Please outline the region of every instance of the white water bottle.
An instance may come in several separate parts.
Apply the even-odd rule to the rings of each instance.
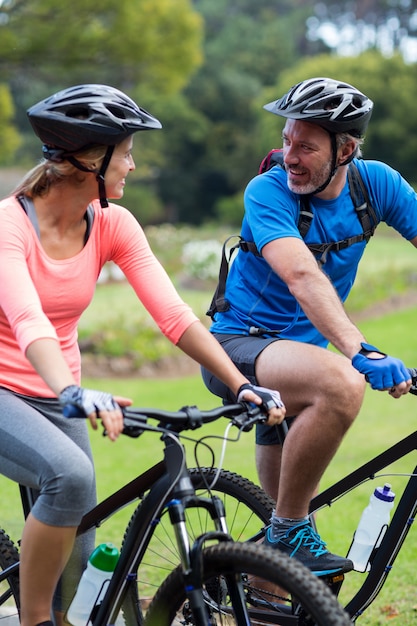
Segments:
[[[82,575],[75,595],[67,612],[66,618],[68,622],[74,626],[87,626],[92,612],[95,606],[100,603],[106,591],[119,557],[119,550],[111,543],[103,543],[98,546],[90,556],[88,561],[87,566]]]
[[[395,495],[391,490],[391,485],[385,483],[384,487],[377,487],[370,498],[370,502],[363,512],[354,535],[353,541],[347,556],[353,563],[355,571],[364,572],[370,569],[369,560],[372,550],[380,544],[390,520],[390,512],[394,504],[394,499]]]

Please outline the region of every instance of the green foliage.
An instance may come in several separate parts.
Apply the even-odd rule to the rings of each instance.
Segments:
[[[127,207],[140,223],[144,224],[161,221],[164,216],[164,208],[161,201],[147,182],[142,180],[134,181],[129,180],[129,184],[126,186],[123,197],[118,203],[125,207]]]
[[[224,0],[215,3],[198,0],[195,5],[205,19],[206,36],[204,46],[204,64],[191,80],[184,93],[199,117],[196,122],[203,132],[189,141],[190,129],[181,127],[182,116],[179,121],[182,135],[178,143],[176,133],[166,126],[166,144],[169,155],[174,153],[177,158],[171,159],[157,182],[158,192],[168,205],[176,221],[198,224],[217,216],[216,205],[221,198],[227,198],[238,193],[253,174],[259,157],[253,150],[256,117],[252,104],[264,84],[271,84],[278,72],[292,64],[300,56],[296,46],[303,37],[305,19],[310,9],[294,7],[292,3],[282,1],[274,5],[265,1],[253,3]]]
[[[236,228],[240,228],[244,212],[243,193],[240,191],[232,196],[222,197],[216,202],[215,209],[215,213],[220,221],[226,224],[228,223]]]
[[[391,229],[382,224],[378,228],[376,235],[369,242],[360,265],[355,283],[347,302],[347,307],[350,313],[360,312],[376,303],[394,299],[400,295],[413,291],[417,282],[416,261],[416,249]]]
[[[406,35],[412,32],[412,3],[367,3],[365,8],[330,1],[317,5],[301,0],[256,0],[122,0],[116,4],[111,0],[104,0],[99,6],[91,0],[57,3],[52,0],[35,0],[29,3],[9,0],[0,4],[0,79],[10,85],[16,111],[16,124],[23,136],[22,148],[16,153],[20,164],[31,166],[40,155],[39,141],[30,133],[25,111],[31,104],[63,87],[80,82],[105,82],[123,89],[162,121],[163,131],[135,141],[136,171],[130,174],[125,203],[144,224],[156,224],[167,221],[197,225],[219,218],[229,224],[238,224],[240,220],[239,196],[256,171],[264,152],[281,144],[279,118],[264,113],[263,104],[280,96],[295,82],[314,75],[331,75],[355,84],[374,100],[375,107],[365,146],[365,157],[384,160],[397,169],[413,184],[415,177],[413,166],[417,145],[414,130],[416,122],[416,64],[406,64],[401,55],[384,56],[372,49],[364,54],[349,57],[324,53],[329,50],[318,32],[325,21],[340,29],[357,15],[356,29],[381,29],[392,15],[400,20],[401,30],[392,29],[388,37],[396,49],[403,49]],[[360,41],[354,52],[372,45]],[[9,121],[1,126],[9,134],[11,126]],[[10,148],[7,163],[11,164],[14,148]],[[378,14],[378,25],[372,18]]]
[[[9,87],[5,84],[0,84],[0,165],[9,165],[13,163],[14,156],[21,142],[21,139],[17,130],[13,123],[14,113],[14,104],[11,96]]]
[[[111,0],[103,0],[99,4],[90,0],[57,3],[53,0],[34,0],[28,4],[13,0],[1,5],[2,20],[0,43],[0,53],[3,74],[14,80],[13,72],[19,70],[18,82],[28,76],[50,83],[56,82],[56,76],[62,74],[62,69],[69,70],[73,82],[110,82],[118,86],[137,84],[151,87],[160,94],[178,91],[201,63],[202,20],[193,9],[190,0],[120,0],[116,3]],[[68,76],[65,72],[62,78],[67,87]]]

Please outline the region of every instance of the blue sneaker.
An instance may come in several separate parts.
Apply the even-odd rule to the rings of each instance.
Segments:
[[[277,539],[273,539],[271,533],[271,527],[268,527],[265,535],[264,544],[272,548],[280,550],[290,556],[296,558],[315,575],[320,576],[343,573],[353,570],[353,564],[351,560],[333,554],[328,551],[324,542],[308,521],[293,526],[283,535]]]

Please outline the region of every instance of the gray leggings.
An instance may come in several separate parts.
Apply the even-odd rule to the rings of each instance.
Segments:
[[[32,510],[33,516],[43,523],[56,526],[77,526],[86,512],[96,504],[95,476],[86,420],[64,418],[58,401],[51,399],[33,398],[12,393],[4,388],[0,388],[0,473],[21,484],[31,487],[36,493],[36,501]],[[71,598],[81,572],[94,546],[94,531],[79,538],[64,576],[66,593],[61,589],[55,599],[55,608],[65,608]]]

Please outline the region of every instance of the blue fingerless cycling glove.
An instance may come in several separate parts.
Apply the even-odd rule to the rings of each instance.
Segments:
[[[409,379],[411,374],[401,360],[387,355],[374,346],[365,343],[361,343],[361,349],[352,359],[352,364],[360,373],[364,375],[372,388],[376,390],[390,389],[396,385]],[[376,352],[382,355],[382,358],[369,358],[369,352]]]

